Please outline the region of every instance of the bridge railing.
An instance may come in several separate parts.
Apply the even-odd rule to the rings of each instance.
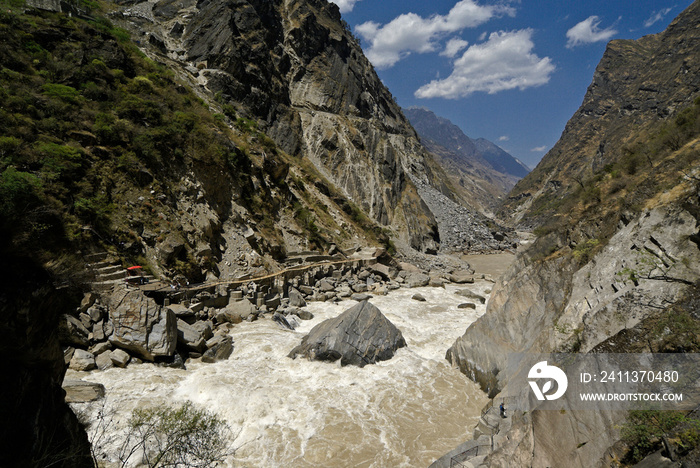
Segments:
[[[490,445],[477,445],[455,456],[450,459],[450,468],[466,468],[463,462],[480,455],[485,455],[490,452]]]

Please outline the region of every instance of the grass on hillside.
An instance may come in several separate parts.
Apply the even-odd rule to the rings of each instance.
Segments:
[[[541,238],[553,233],[576,232],[578,238],[572,253],[579,264],[585,264],[598,251],[603,248],[614,233],[621,217],[628,217],[653,207],[654,201],[660,202],[660,194],[678,192],[677,188],[700,166],[700,152],[695,141],[700,133],[700,98],[696,98],[693,105],[678,113],[675,118],[658,126],[653,130],[644,131],[630,140],[614,160],[586,179],[576,181],[577,188],[561,198],[551,198],[541,197],[535,201],[530,211],[534,214],[554,213],[547,223],[535,229],[534,233]],[[599,220],[595,228],[590,225],[590,220]],[[565,246],[559,244],[555,249]]]
[[[230,215],[231,200],[245,207],[258,222],[258,228],[270,242],[281,244],[281,235],[275,221],[283,210],[293,212],[313,247],[321,248],[329,244],[337,225],[318,202],[308,195],[297,201],[285,180],[274,180],[263,161],[263,154],[276,165],[294,163],[301,179],[312,178],[325,186],[332,201],[345,199],[311,169],[278,150],[274,142],[257,128],[257,122],[238,116],[232,106],[222,106],[223,114],[213,114],[207,104],[175,79],[171,71],[146,57],[131,41],[128,33],[103,17],[98,3],[80,1],[81,9],[93,8],[89,16],[81,17],[24,8],[21,0],[0,0],[0,233],[7,248],[17,249],[49,261],[59,249],[74,255],[78,248],[91,245],[116,246],[144,242],[154,245],[169,241],[182,242],[181,223],[184,214],[177,204],[184,177],[191,173],[202,184],[208,205],[223,219]],[[195,260],[186,248],[168,265],[188,275],[211,264],[211,259]],[[351,207],[342,210],[356,221],[358,228],[376,232],[375,226]],[[235,131],[225,122],[233,122]]]

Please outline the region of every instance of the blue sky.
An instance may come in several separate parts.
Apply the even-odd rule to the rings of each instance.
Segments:
[[[579,107],[608,41],[612,39],[633,39],[662,31],[693,0],[601,0],[573,1],[551,0],[530,1],[526,0],[433,0],[335,0],[380,77],[402,107],[423,106],[450,120],[472,138],[482,137],[494,142],[532,168],[556,142],[567,121]]]

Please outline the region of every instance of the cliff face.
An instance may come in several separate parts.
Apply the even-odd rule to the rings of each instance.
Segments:
[[[683,71],[697,66],[700,48],[696,26],[700,17],[700,3],[694,3],[662,34],[633,42],[612,42],[599,68],[582,107],[570,121],[560,141],[541,164],[514,189],[513,206],[518,204],[523,224],[541,224],[546,217],[550,222],[535,232],[540,236],[529,249],[519,254],[511,268],[495,286],[485,315],[475,322],[449,350],[446,357],[493,396],[506,397],[529,390],[509,381],[518,368],[509,358],[512,353],[591,352],[697,352],[700,321],[696,304],[700,286],[700,196],[698,146],[700,106],[697,74]],[[597,411],[532,411],[523,415],[514,402],[509,409],[514,413],[510,430],[493,438],[494,449],[482,466],[532,466],[611,466],[613,444],[620,438],[619,429],[627,417],[627,412]]]
[[[0,349],[4,357],[1,371],[5,382],[0,409],[3,424],[0,430],[0,465],[7,467],[93,467],[90,448],[86,433],[65,401],[65,393],[61,386],[65,372],[64,360],[57,333],[59,315],[75,304],[65,290],[56,290],[49,276],[28,257],[17,256],[1,247],[3,266],[0,276],[3,286],[0,296],[0,312],[3,318],[0,324],[3,339]]]
[[[559,140],[530,174],[517,184],[511,193],[504,212],[516,212],[515,221],[530,226],[542,225],[556,210],[551,209],[551,200],[564,198],[578,189],[597,172],[609,164],[621,163],[643,167],[648,166],[643,148],[636,147],[630,137],[630,129],[636,129],[635,134],[652,133],[655,126],[676,116],[678,112],[692,104],[700,88],[700,58],[698,51],[700,40],[700,31],[697,27],[700,5],[696,1],[668,27],[666,31],[636,40],[617,40],[610,42],[598,66],[581,106],[568,122]],[[675,144],[669,134],[668,145]]]
[[[267,134],[287,153],[308,158],[320,172],[378,223],[393,227],[405,243],[420,250],[435,249],[437,240],[434,218],[420,199],[407,175],[408,171],[421,180],[435,179],[425,163],[426,155],[415,134],[350,33],[343,25],[336,5],[322,1],[177,1],[164,0],[156,3],[140,3],[122,11],[156,52],[171,57],[173,67],[188,67],[191,78],[224,105],[233,106],[238,114],[258,120]]]
[[[624,330],[634,328],[646,317],[668,309],[668,305],[680,300],[684,292],[700,279],[700,249],[691,239],[700,232],[700,220],[696,219],[698,203],[697,189],[686,185],[682,198],[650,209],[621,227],[605,246],[582,268],[569,249],[565,248],[544,258],[548,251],[541,241],[519,257],[511,268],[495,286],[485,314],[448,351],[447,358],[469,374],[473,373],[491,393],[507,384],[508,375],[499,371],[506,369],[508,355],[512,353],[587,352]],[[549,237],[547,244],[552,245],[563,240]]]
[[[567,246],[551,254],[551,246],[567,242],[554,234],[541,238],[531,249],[520,255],[508,273],[502,277],[494,288],[486,313],[466,331],[447,352],[446,358],[497,398],[523,394],[522,382],[512,385],[508,378],[518,370],[509,359],[510,353],[592,352],[697,352],[700,320],[696,306],[686,305],[688,297],[697,296],[700,282],[700,249],[696,240],[700,231],[698,185],[685,182],[675,189],[676,198],[659,203],[634,218],[621,223],[616,235],[582,267]],[[512,460],[520,460],[519,466],[563,466],[588,467],[607,466],[611,458],[607,457],[627,416],[626,412],[606,410],[594,411],[575,411],[565,406],[565,412],[539,411],[523,414],[514,401],[509,407],[513,414],[512,429],[494,439],[495,451],[488,457],[486,466],[512,467]]]

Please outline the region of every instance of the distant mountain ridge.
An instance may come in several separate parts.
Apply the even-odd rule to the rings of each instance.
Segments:
[[[468,136],[456,125],[448,119],[438,116],[433,112],[424,108],[413,107],[408,109],[403,109],[404,113],[418,133],[424,139],[429,139],[469,161],[474,160],[485,164],[498,172],[520,178],[524,177],[531,171],[528,167],[492,142],[483,138],[473,139]]]
[[[520,178],[524,177],[531,171],[526,165],[506,151],[492,142],[483,138],[479,138],[473,141],[481,156],[488,161],[491,166],[497,171],[515,176]]]
[[[436,158],[438,162],[448,173],[455,191],[461,193],[463,201],[474,208],[487,213],[496,206],[499,198],[503,198],[519,180],[529,174],[529,168],[495,144],[483,138],[473,140],[448,119],[438,116],[433,112],[424,108],[415,107],[402,110],[421,138],[422,143]]]

